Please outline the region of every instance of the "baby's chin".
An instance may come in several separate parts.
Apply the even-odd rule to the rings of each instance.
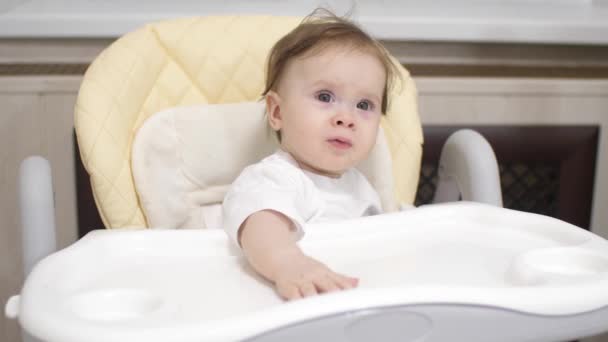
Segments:
[[[335,178],[338,178],[357,164],[352,158],[337,158],[334,156],[330,157],[326,156],[314,158],[296,158],[301,167],[306,170],[317,174]]]
[[[314,165],[314,169],[316,170],[316,173],[320,174],[334,178],[338,178],[342,176],[347,170],[355,166],[350,164],[343,165],[345,164],[337,165]]]
[[[343,175],[346,170],[327,170],[329,171],[325,171],[319,172],[319,174],[332,178],[339,178]]]

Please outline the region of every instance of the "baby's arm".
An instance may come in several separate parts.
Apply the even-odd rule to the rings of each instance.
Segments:
[[[345,276],[334,272],[320,262],[304,254],[297,245],[295,239],[295,234],[291,228],[293,224],[289,218],[279,212],[271,210],[263,210],[250,215],[240,228],[238,239],[248,260],[255,270],[274,283],[279,295],[286,299],[290,300],[326,292],[357,287],[358,279]]]

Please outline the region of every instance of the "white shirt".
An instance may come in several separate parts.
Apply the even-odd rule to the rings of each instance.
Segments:
[[[280,150],[257,163],[245,168],[233,183],[225,196],[223,204],[223,228],[238,246],[237,238],[238,230],[242,223],[252,214],[259,211],[269,209],[280,212],[292,220],[297,229],[298,239],[303,235],[305,223],[309,223],[338,220],[378,214],[382,212],[380,198],[363,174],[354,168],[347,171],[337,179],[302,170],[288,152]]]

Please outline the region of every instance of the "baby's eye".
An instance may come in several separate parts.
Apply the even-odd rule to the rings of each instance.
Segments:
[[[316,96],[317,100],[321,101],[322,102],[328,102],[326,103],[332,102],[333,98],[331,93],[325,91],[323,92],[319,92]]]
[[[370,101],[364,100],[357,103],[357,108],[363,110],[367,111],[373,109],[373,105]]]

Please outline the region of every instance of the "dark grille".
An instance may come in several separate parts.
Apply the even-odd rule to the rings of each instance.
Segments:
[[[501,163],[499,168],[504,208],[513,209],[556,217],[558,208],[559,176],[559,165],[555,163],[536,163],[532,164],[518,163]],[[437,165],[424,163],[421,168],[418,190],[415,202],[416,206],[431,203],[437,185]]]
[[[436,164],[424,163],[421,166],[421,170],[415,202],[415,206],[418,206],[431,203],[434,195],[437,184],[437,172],[438,168]]]

